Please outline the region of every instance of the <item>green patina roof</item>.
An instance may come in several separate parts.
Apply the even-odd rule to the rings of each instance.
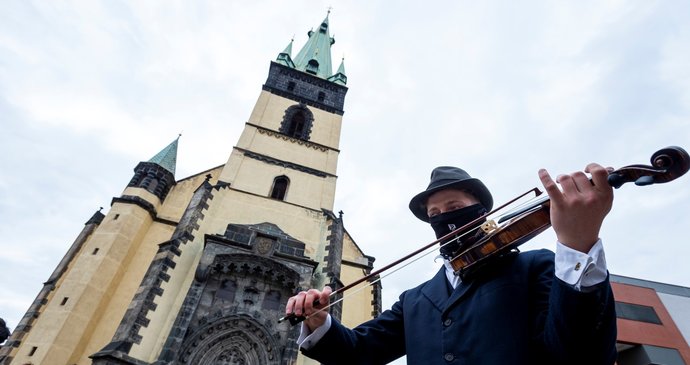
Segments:
[[[155,163],[169,171],[174,175],[175,173],[178,142],[180,135],[179,137],[163,149],[157,154],[148,161],[149,162]]]
[[[276,60],[277,62],[289,67],[294,68],[295,68],[295,65],[291,58],[293,40],[290,41],[290,42],[283,52],[281,52],[278,56]]]
[[[332,82],[344,85],[347,83],[347,76],[345,75],[344,58],[343,58],[339,67],[336,73],[330,77],[327,79]]]
[[[336,73],[340,73],[344,75],[345,75],[344,58],[344,56],[341,61],[341,63]]]
[[[328,14],[316,31],[311,30],[308,32],[309,40],[299,52],[294,60],[295,68],[315,75],[322,78],[327,79],[332,75],[332,68],[330,46],[335,43],[335,39],[329,36],[329,21]]]
[[[283,54],[288,54],[286,55],[291,56],[292,52],[292,47],[294,40],[295,39],[291,39],[290,43],[286,47],[282,53]]]

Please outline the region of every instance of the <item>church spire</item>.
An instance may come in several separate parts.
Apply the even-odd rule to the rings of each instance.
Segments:
[[[335,39],[329,35],[329,19],[330,9],[328,13],[316,31],[310,30],[308,33],[309,38],[307,42],[299,52],[294,61],[296,68],[302,71],[313,74],[324,79],[329,78],[332,74],[331,54],[330,49],[331,45],[335,43]]]
[[[263,89],[273,94],[298,102],[302,105],[318,108],[331,113],[342,115],[345,95],[347,91],[347,79],[343,60],[334,75],[332,71],[331,54],[331,45],[336,41],[329,35],[329,12],[316,31],[312,30],[308,32],[309,38],[296,57],[292,57],[294,38],[270,65],[269,74]],[[304,125],[298,129],[297,136],[308,139],[309,130],[306,126],[310,121],[305,119]],[[284,131],[280,129],[281,133],[293,134],[291,129]],[[281,124],[281,128],[292,124],[287,121],[285,125]],[[286,115],[292,116],[293,109]]]
[[[181,133],[177,138],[148,161],[149,162],[157,164],[173,174],[175,174],[178,143]]]

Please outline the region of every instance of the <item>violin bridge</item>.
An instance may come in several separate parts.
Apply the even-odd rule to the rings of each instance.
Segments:
[[[498,228],[498,226],[494,219],[490,220],[488,220],[484,223],[481,225],[481,229],[487,234],[489,234]]]

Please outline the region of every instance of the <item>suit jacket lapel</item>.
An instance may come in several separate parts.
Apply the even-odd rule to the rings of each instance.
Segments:
[[[444,308],[443,314],[448,311],[468,293],[474,286],[475,280],[472,280],[468,282],[461,282],[455,289],[452,293],[450,297],[447,301]]]
[[[442,266],[436,275],[430,280],[428,284],[422,288],[422,293],[439,311],[443,311],[445,307],[449,297],[448,293],[447,280],[445,273],[445,267]]]

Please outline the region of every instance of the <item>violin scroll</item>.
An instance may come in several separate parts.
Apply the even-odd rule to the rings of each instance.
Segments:
[[[612,187],[617,188],[628,182],[634,182],[636,185],[641,186],[669,182],[685,174],[690,168],[690,156],[683,148],[675,146],[671,146],[662,149],[654,153],[651,158],[651,166],[645,165],[629,165],[616,170],[610,173],[608,177],[608,182]]]

